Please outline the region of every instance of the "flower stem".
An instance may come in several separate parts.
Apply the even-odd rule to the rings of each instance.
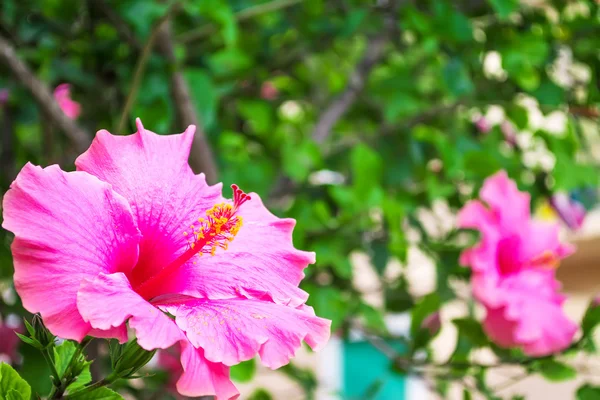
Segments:
[[[64,396],[64,399],[72,398],[72,396],[79,396],[82,394],[89,393],[99,388],[112,384],[118,377],[111,374],[109,376],[91,384],[87,386],[68,395]]]
[[[86,337],[78,346],[69,363],[63,375],[63,379],[59,378],[60,385],[58,387],[54,386],[53,387],[49,396],[48,397],[49,400],[54,399],[58,399],[62,398],[63,394],[67,390],[67,386],[73,382],[77,377],[70,377],[72,368],[78,360],[80,355],[88,344],[92,341],[93,337]]]
[[[49,399],[53,399],[60,385],[61,379],[60,375],[57,370],[54,362],[52,358],[48,349],[42,350],[42,354],[48,365],[50,367],[51,373],[54,379],[52,388],[50,393],[48,397]]]

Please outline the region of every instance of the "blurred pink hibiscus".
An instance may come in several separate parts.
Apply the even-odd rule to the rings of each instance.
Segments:
[[[70,90],[70,85],[65,83],[64,83],[57,86],[54,91],[54,97],[57,102],[62,110],[68,118],[73,119],[77,119],[81,112],[81,107],[79,103],[71,99]]]
[[[481,234],[481,242],[475,247],[464,251],[461,255],[461,264],[470,266],[473,272],[472,281],[474,295],[485,307],[488,313],[483,326],[490,338],[503,347],[520,347],[529,356],[544,356],[563,349],[569,346],[577,329],[576,325],[566,317],[562,309],[565,298],[557,292],[560,286],[555,277],[555,270],[561,259],[572,253],[573,248],[560,243],[558,235],[558,225],[531,220],[529,194],[518,191],[516,184],[502,171],[487,179],[480,192],[481,201],[475,200],[466,204],[459,214],[458,219],[460,227],[478,229]]]
[[[181,135],[158,135],[145,129],[137,119],[138,132],[128,136],[115,136],[104,130],[98,132],[90,148],[76,160],[77,172],[64,172],[56,165],[44,168],[26,164],[4,197],[4,227],[15,234],[12,250],[15,264],[15,285],[25,307],[32,312],[39,312],[50,330],[60,337],[81,341],[86,335],[127,340],[126,322],[135,330],[139,345],[148,350],[168,348],[180,344],[182,374],[176,385],[179,393],[188,396],[215,395],[220,399],[236,398],[239,393],[229,378],[229,367],[258,355],[265,366],[277,368],[287,364],[304,339],[314,350],[322,347],[329,338],[330,322],[315,316],[311,308],[304,304],[309,295],[298,288],[305,266],[314,262],[315,254],[295,249],[291,241],[295,220],[277,218],[264,207],[258,195],[245,193],[233,185],[233,201],[222,198],[220,184],[208,187],[203,174],[194,175],[187,161],[195,129],[192,125]]]
[[[23,327],[18,318],[14,321],[11,321],[9,316],[3,320],[0,316],[0,362],[6,362],[12,364],[16,362],[19,358],[18,347],[21,341],[14,332],[23,333]]]

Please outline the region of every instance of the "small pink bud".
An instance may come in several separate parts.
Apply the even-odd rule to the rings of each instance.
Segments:
[[[262,98],[266,100],[273,100],[277,98],[279,93],[277,89],[273,84],[272,82],[267,81],[262,84],[261,89],[261,98]]]
[[[9,94],[9,90],[4,88],[2,89],[0,89],[0,105],[1,105],[5,104],[8,100]]]
[[[506,142],[513,147],[515,147],[517,142],[516,141],[516,130],[514,126],[511,122],[507,121],[505,121],[501,123],[500,128]]]
[[[482,133],[486,134],[490,132],[491,131],[491,127],[487,120],[483,117],[480,117],[475,123],[476,128]]]
[[[421,328],[428,330],[431,336],[436,335],[440,331],[441,327],[441,323],[440,314],[438,310],[428,316],[422,321]]]
[[[76,119],[79,115],[81,111],[81,107],[79,103],[72,100],[70,96],[70,84],[60,84],[55,88],[54,93],[54,98],[58,103],[60,107],[67,117],[71,119]]]

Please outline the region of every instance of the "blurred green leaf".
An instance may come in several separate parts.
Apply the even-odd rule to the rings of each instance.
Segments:
[[[593,386],[590,384],[584,384],[578,388],[577,393],[576,391],[577,400],[600,400],[600,386]]]
[[[574,379],[577,375],[577,371],[572,367],[566,364],[559,362],[555,360],[550,359],[548,360],[541,360],[535,363],[535,369],[546,379],[553,382],[559,382]]]
[[[256,373],[256,362],[254,358],[249,360],[245,361],[231,367],[230,370],[231,379],[238,382],[248,382],[252,380]]]
[[[210,77],[206,72],[198,68],[190,68],[185,69],[184,74],[185,78],[189,85],[193,102],[201,119],[201,122],[206,129],[210,129],[216,121],[216,109],[218,101],[218,97]]]
[[[491,4],[500,17],[501,19],[505,19],[512,13],[518,10],[519,4],[519,0],[488,0]]]
[[[260,388],[258,389],[257,389],[250,395],[249,400],[273,400],[273,398],[267,390]]]
[[[27,382],[9,365],[5,363],[0,363],[0,398],[11,396],[12,398],[16,398],[18,392],[22,399],[28,400],[31,395],[31,388]]]
[[[383,169],[382,161],[378,153],[364,144],[359,144],[352,149],[351,157],[352,177],[352,184],[355,198],[358,200],[365,200],[378,184],[381,180]]]
[[[443,73],[444,79],[449,90],[454,96],[459,97],[472,93],[475,88],[468,71],[466,67],[461,60],[457,58],[453,58],[446,66]]]
[[[80,393],[75,392],[69,395],[69,398],[77,400],[123,400],[123,397],[117,393],[105,387],[101,387],[90,392]]]

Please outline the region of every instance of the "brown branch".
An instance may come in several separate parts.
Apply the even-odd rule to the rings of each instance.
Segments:
[[[356,66],[349,79],[348,85],[345,89],[325,110],[319,118],[314,128],[311,136],[314,141],[319,144],[323,143],[330,135],[333,127],[346,113],[355,102],[362,91],[367,81],[369,75],[374,66],[382,60],[385,54],[385,47],[396,28],[392,11],[384,19],[385,30],[380,34],[372,37],[368,40],[367,47],[363,56]],[[274,185],[270,193],[270,204],[276,205],[295,189],[296,185],[291,179],[281,174]]]
[[[137,95],[141,85],[146,66],[151,56],[154,45],[163,26],[167,21],[172,11],[172,6],[164,15],[160,17],[154,25],[150,34],[144,46],[135,68],[132,84],[123,109],[119,123],[117,128],[117,132],[122,133],[125,129],[126,124],[131,110],[136,101]]]
[[[316,124],[312,134],[312,138],[315,142],[320,143],[324,142],[330,134],[333,127],[355,102],[365,85],[372,68],[383,58],[384,54],[385,46],[389,38],[387,32],[370,39],[367,44],[367,48],[362,59],[361,59],[350,77],[348,85],[342,94],[331,103],[320,116]]]
[[[3,185],[8,184],[13,181],[16,174],[15,173],[14,135],[15,136],[13,120],[13,110],[11,105],[7,104],[2,105],[0,102],[0,171],[2,171],[2,180],[0,183]]]
[[[71,140],[78,151],[83,152],[89,147],[90,141],[90,136],[73,121],[66,116],[56,101],[47,85],[37,78],[27,66],[17,55],[13,47],[4,37],[0,35],[0,62],[4,63],[12,72],[19,82],[27,88],[44,113],[51,119],[52,123],[60,129]]]
[[[171,65],[172,71],[170,78],[171,82],[171,91],[178,115],[178,121],[182,129],[190,125],[195,125],[197,129],[192,146],[189,163],[193,170],[197,172],[203,172],[206,176],[208,183],[215,183],[217,179],[217,168],[212,151],[203,130],[197,113],[191,98],[189,87],[178,65],[175,55],[173,40],[169,20],[159,31],[157,38],[157,45],[159,50]]]

